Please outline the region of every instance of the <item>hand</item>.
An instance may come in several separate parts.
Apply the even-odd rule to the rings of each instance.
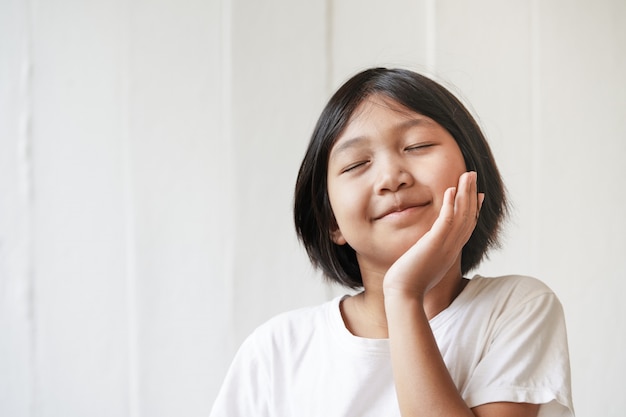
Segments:
[[[399,295],[423,298],[426,293],[438,283],[460,258],[463,247],[470,237],[477,223],[478,215],[485,195],[477,192],[477,177],[475,172],[467,172],[462,174],[457,187],[448,188],[445,192],[441,209],[438,217],[429,231],[425,234],[390,267],[385,276],[383,287],[385,296],[392,295]]]

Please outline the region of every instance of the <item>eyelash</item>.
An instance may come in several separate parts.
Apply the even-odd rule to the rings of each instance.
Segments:
[[[407,151],[419,150],[424,149],[433,146],[433,144],[429,143],[421,143],[423,144],[418,144],[409,146],[404,149]]]
[[[343,169],[342,173],[346,173],[358,168],[369,162],[369,160],[364,160],[366,161],[361,161],[350,165],[347,167]]]
[[[417,151],[425,149],[434,146],[434,144],[430,143],[419,143],[421,144],[412,145],[405,148],[405,151]],[[342,170],[342,173],[347,173],[352,171],[370,162],[369,160],[365,160],[351,164]]]

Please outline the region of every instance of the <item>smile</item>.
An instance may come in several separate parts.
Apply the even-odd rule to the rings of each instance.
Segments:
[[[414,214],[420,211],[430,203],[424,203],[420,204],[403,207],[397,207],[389,210],[385,212],[381,215],[374,218],[374,220],[388,219],[390,220],[397,219],[401,219]]]

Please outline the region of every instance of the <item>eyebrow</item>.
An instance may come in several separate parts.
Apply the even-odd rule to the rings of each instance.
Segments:
[[[332,158],[336,155],[341,153],[351,148],[357,147],[364,142],[370,141],[364,136],[356,136],[356,137],[348,139],[336,146],[331,149],[330,158]]]
[[[397,124],[394,128],[396,130],[407,130],[415,126],[420,126],[420,125],[428,127],[433,126],[434,122],[430,119],[422,115],[418,115],[418,117],[412,117],[401,123]]]
[[[351,148],[355,148],[364,142],[369,141],[368,136],[357,136],[346,140],[331,149],[330,158],[333,158],[337,154],[341,153]],[[433,125],[432,121],[424,116],[420,115],[417,117],[412,117],[403,122],[399,123],[393,127],[393,130],[398,131],[405,131],[413,127],[422,125],[423,126],[429,127]]]

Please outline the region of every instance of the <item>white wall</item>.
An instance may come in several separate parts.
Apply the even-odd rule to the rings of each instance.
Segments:
[[[578,416],[621,416],[626,406],[620,377],[626,373],[626,302],[626,186],[626,139],[626,4],[620,0],[479,1],[421,0],[295,2],[287,0],[78,1],[0,0],[0,416],[206,416],[235,348],[252,328],[277,312],[325,300],[340,290],[326,286],[310,267],[294,235],[291,217],[292,187],[314,121],[331,91],[357,70],[374,65],[410,67],[436,76],[471,104],[489,136],[515,206],[505,245],[480,271],[487,274],[524,273],[540,277],[555,289],[564,304],[569,330],[575,401]]]

